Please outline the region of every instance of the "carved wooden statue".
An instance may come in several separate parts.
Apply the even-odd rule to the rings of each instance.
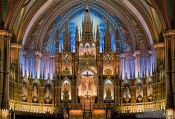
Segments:
[[[69,100],[69,85],[67,84],[64,85],[63,94],[63,100]]]
[[[52,97],[50,88],[48,87],[50,86],[46,86],[45,95],[44,94],[45,103],[47,103],[47,104],[51,102]]]
[[[37,84],[34,84],[32,94],[32,99],[34,103],[38,102],[38,88]]]
[[[111,100],[112,98],[111,88],[112,87],[108,86],[106,88],[106,95],[105,100]]]
[[[28,93],[28,80],[26,76],[26,73],[22,81],[23,85],[22,86],[21,95],[22,101],[25,101],[23,102],[27,101]]]
[[[128,103],[130,101],[131,97],[131,95],[130,90],[128,86],[126,86],[123,94],[123,98],[126,103]]]

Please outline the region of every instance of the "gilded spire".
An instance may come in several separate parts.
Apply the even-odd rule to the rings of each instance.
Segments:
[[[91,22],[91,19],[89,10],[89,6],[87,4],[85,12],[84,22]]]
[[[88,3],[86,4],[85,15],[83,19],[82,28],[82,39],[86,41],[92,40],[93,38],[93,21],[92,23],[89,9],[89,4]]]

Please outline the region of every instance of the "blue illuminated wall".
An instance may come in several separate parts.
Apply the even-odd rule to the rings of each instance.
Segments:
[[[116,50],[119,50],[120,56],[120,65],[119,69],[120,73],[120,78],[124,79],[126,75],[130,79],[137,78],[138,74],[142,77],[149,74],[150,74],[151,76],[154,71],[156,66],[156,62],[155,53],[153,49],[151,49],[151,54],[148,53],[148,51],[141,52],[141,54],[139,60],[137,60],[137,59],[134,52],[132,44],[127,44],[127,40],[128,40],[126,33],[127,33],[127,29],[123,28],[123,26],[117,16],[111,16],[107,14],[104,10],[100,10],[97,6],[96,8],[90,7],[90,13],[93,23],[93,28],[94,38],[96,38],[97,25],[98,25],[100,34],[100,52],[102,53],[104,50],[104,34],[106,30],[106,27],[107,19],[109,24],[111,32],[111,47],[113,52],[116,52]],[[46,53],[39,58],[39,63],[36,63],[36,57],[35,53],[29,53],[25,55],[21,55],[20,57],[21,71],[25,74],[24,72],[26,71],[27,75],[34,78],[37,74],[39,79],[40,78],[46,79],[48,78],[48,74],[50,74],[50,78],[54,78],[54,74],[55,61],[56,60],[51,57],[54,56],[56,52],[56,47],[57,45],[55,39],[59,37],[59,53],[63,52],[64,46],[63,47],[64,41],[63,39],[64,35],[65,23],[68,17],[69,21],[68,26],[71,38],[70,37],[71,43],[71,52],[75,52],[75,38],[76,26],[77,26],[79,31],[79,35],[81,34],[82,26],[82,20],[84,16],[84,13],[85,7],[83,7],[76,12],[75,13],[73,9],[70,13],[66,13],[69,14],[62,17],[58,16],[57,16],[51,29],[46,35],[46,37],[43,44],[42,53]],[[58,30],[60,35],[56,37],[56,31]],[[117,35],[119,41],[116,45],[116,35]],[[36,65],[41,68],[38,72],[37,70]],[[103,16],[105,15],[110,18],[108,18],[108,19]],[[99,11],[101,12],[96,12]],[[111,21],[108,20],[110,19]]]

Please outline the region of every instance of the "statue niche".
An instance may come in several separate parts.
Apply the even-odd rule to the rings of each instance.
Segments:
[[[123,98],[124,102],[128,103],[130,101],[131,97],[130,89],[129,86],[125,86],[123,94]]]
[[[153,101],[153,89],[152,80],[150,76],[150,74],[147,79],[147,93],[148,101]]]
[[[51,102],[52,98],[51,89],[51,85],[47,84],[46,83],[45,92],[44,99],[46,104],[52,103]]]
[[[36,74],[35,79],[33,83],[32,92],[32,102],[37,103],[38,103],[39,95],[39,87],[40,83],[37,77],[37,72]]]
[[[135,91],[137,91],[136,96],[137,94],[137,100],[138,102],[142,102],[143,98],[143,89],[141,84],[137,86],[137,90]]]
[[[69,86],[65,85],[64,84],[63,96],[63,100],[69,100]]]
[[[37,83],[34,83],[32,93],[32,100],[35,104],[36,103],[38,102],[39,94],[38,96],[39,90],[38,92],[38,87]]]
[[[71,91],[71,86],[69,81],[67,80],[65,80],[62,84],[61,90],[63,91],[61,91],[62,95],[62,100],[69,100],[72,98],[70,97]],[[67,79],[68,79],[68,78],[67,77]]]
[[[124,90],[123,93],[123,101],[127,103],[130,101],[131,97],[130,87],[129,86],[127,74],[126,73],[125,78],[123,81]]]
[[[52,81],[50,79],[50,74],[48,74],[48,79],[46,84],[45,89],[44,99],[46,104],[47,104],[51,103],[52,99],[52,95],[51,91]]]
[[[105,100],[112,100],[113,98],[113,84],[111,80],[107,80],[104,85],[104,91],[105,95],[104,93],[105,97],[104,96]]]
[[[111,100],[112,99],[111,92],[111,87],[107,87],[106,90],[106,96],[105,100]]]
[[[143,93],[142,80],[141,81],[140,77],[138,73],[138,78],[136,80],[136,86],[137,84],[136,91],[136,97],[138,102],[142,102],[143,98]]]
[[[22,87],[21,94],[22,101],[26,102],[27,101],[28,93],[28,80],[25,72],[25,75],[22,81],[22,85],[23,83]]]

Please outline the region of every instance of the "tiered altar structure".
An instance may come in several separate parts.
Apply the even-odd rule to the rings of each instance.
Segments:
[[[75,43],[76,49],[74,53],[71,50],[70,34],[68,26],[68,18],[64,26],[65,31],[64,35],[63,52],[59,52],[60,47],[59,32],[57,29],[55,41],[56,47],[56,54],[50,54],[43,52],[36,44],[34,50],[29,49],[20,49],[21,47],[17,44],[11,44],[10,65],[10,81],[9,102],[10,110],[13,110],[17,112],[42,113],[48,113],[52,114],[64,112],[65,117],[76,118],[76,119],[84,117],[89,118],[100,118],[109,117],[114,110],[120,113],[138,113],[147,111],[164,110],[165,108],[165,101],[166,97],[165,92],[165,59],[164,44],[156,45],[154,49],[143,49],[141,42],[137,51],[132,52],[129,48],[124,53],[119,53],[119,51],[113,52],[111,46],[111,29],[109,23],[107,23],[107,27],[104,35],[104,48],[101,53],[99,47],[100,38],[98,25],[96,33],[93,33],[93,22],[91,18],[88,5],[85,10],[82,26],[82,31],[78,32],[78,27],[76,28]],[[154,63],[154,55],[157,54],[157,67]],[[159,72],[155,72],[156,66]],[[21,60],[23,64],[19,64]]]

